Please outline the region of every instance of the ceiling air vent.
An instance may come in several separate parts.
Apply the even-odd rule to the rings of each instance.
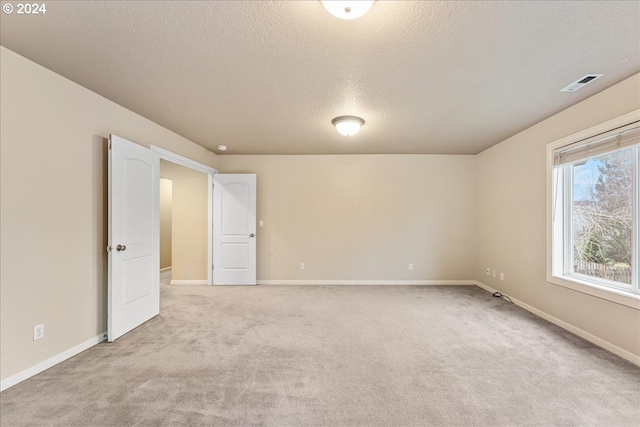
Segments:
[[[562,92],[574,92],[595,80],[604,74],[588,74],[583,77],[567,86],[560,91]]]

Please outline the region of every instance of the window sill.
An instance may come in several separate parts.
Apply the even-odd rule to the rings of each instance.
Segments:
[[[636,294],[632,292],[603,286],[574,277],[568,276],[561,277],[552,275],[547,277],[547,282],[590,295],[635,309],[640,311],[640,294]]]

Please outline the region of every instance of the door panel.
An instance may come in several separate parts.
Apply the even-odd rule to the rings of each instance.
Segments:
[[[222,260],[221,264],[225,269],[245,270],[249,269],[250,266],[248,257],[250,250],[247,243],[223,243],[221,252],[222,256]]]
[[[109,155],[109,241],[108,292],[108,340],[112,341],[155,316],[159,313],[159,158],[158,154],[115,135],[111,135]]]
[[[249,193],[250,189],[248,184],[244,183],[238,183],[235,182],[227,184],[223,184],[221,210],[222,208],[222,228],[221,232],[223,236],[248,236],[250,232],[247,215],[245,213],[246,208],[249,204]]]
[[[215,174],[214,180],[214,285],[256,285],[256,174]]]
[[[130,259],[123,262],[124,296],[124,302],[125,306],[134,303],[140,299],[151,295],[153,291],[152,277],[147,274],[152,265],[152,261],[151,257],[142,257],[135,259]]]

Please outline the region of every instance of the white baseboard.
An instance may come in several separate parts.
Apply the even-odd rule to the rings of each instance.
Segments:
[[[257,280],[257,285],[476,285],[476,282],[472,280]]]
[[[509,296],[510,299],[518,306],[556,325],[582,338],[619,356],[627,360],[636,365],[640,366],[640,356],[634,354],[579,328],[538,309],[515,298]],[[476,281],[475,284],[479,287],[491,293],[498,291],[480,282]]]
[[[172,268],[170,265],[169,267],[163,268],[160,269],[160,272],[164,272],[172,269]]]
[[[490,287],[481,282],[477,281],[476,281],[475,285],[491,293],[497,292],[497,290]],[[510,296],[509,298],[511,298]]]
[[[208,285],[208,281],[206,280],[170,280],[170,285]]]
[[[106,339],[106,332],[105,332],[57,355],[50,358],[17,374],[0,381],[0,391],[3,391],[21,382],[46,370],[92,347],[98,344]]]

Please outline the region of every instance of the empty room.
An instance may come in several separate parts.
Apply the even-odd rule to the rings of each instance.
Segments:
[[[640,2],[634,1],[251,1],[2,1],[0,17],[0,426],[639,426],[640,415]]]

